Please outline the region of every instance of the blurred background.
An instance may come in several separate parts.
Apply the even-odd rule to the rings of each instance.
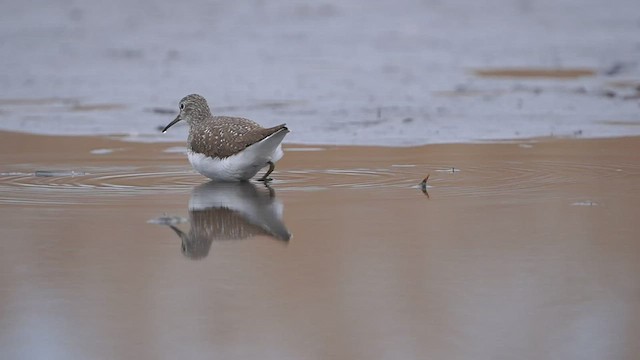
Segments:
[[[215,113],[248,117],[266,125],[287,122],[292,131],[286,140],[291,143],[409,145],[553,136],[592,137],[640,134],[637,115],[640,108],[640,2],[633,0],[498,0],[476,1],[405,0],[389,1],[202,1],[111,1],[38,0],[32,1],[4,1],[0,6],[0,129],[47,134],[100,134],[140,141],[183,140],[187,131],[184,125],[162,136],[158,128],[171,120],[180,98],[194,92],[206,97]]]

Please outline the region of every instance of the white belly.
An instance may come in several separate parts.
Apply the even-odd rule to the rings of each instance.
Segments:
[[[259,170],[265,167],[269,161],[274,162],[278,161],[283,155],[280,143],[286,132],[275,133],[274,135],[246,148],[239,153],[223,159],[207,157],[205,155],[188,151],[188,158],[193,168],[201,174],[213,180],[224,181],[237,181],[248,180],[255,176]]]

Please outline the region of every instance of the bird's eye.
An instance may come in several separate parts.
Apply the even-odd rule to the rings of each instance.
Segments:
[[[180,104],[180,110],[183,110],[184,108],[184,104]]]

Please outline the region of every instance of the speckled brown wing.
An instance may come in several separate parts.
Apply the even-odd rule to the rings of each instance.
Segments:
[[[235,154],[249,146],[260,141],[273,134],[281,130],[286,128],[285,124],[278,125],[270,128],[264,128],[249,119],[234,117],[217,116],[206,122],[199,124],[198,128],[192,128],[190,132],[189,141],[189,146],[192,151],[204,154],[210,157],[225,158]]]

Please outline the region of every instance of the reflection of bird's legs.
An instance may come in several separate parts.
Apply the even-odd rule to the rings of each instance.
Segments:
[[[269,164],[269,169],[264,175],[264,176],[259,179],[258,180],[258,181],[262,181],[266,183],[272,180],[273,179],[267,177],[272,173],[275,168],[275,166],[273,162],[272,161],[268,161],[267,164]]]
[[[264,182],[265,187],[268,189],[269,193],[269,198],[271,199],[275,198],[275,192],[271,186],[270,186],[268,182]]]

